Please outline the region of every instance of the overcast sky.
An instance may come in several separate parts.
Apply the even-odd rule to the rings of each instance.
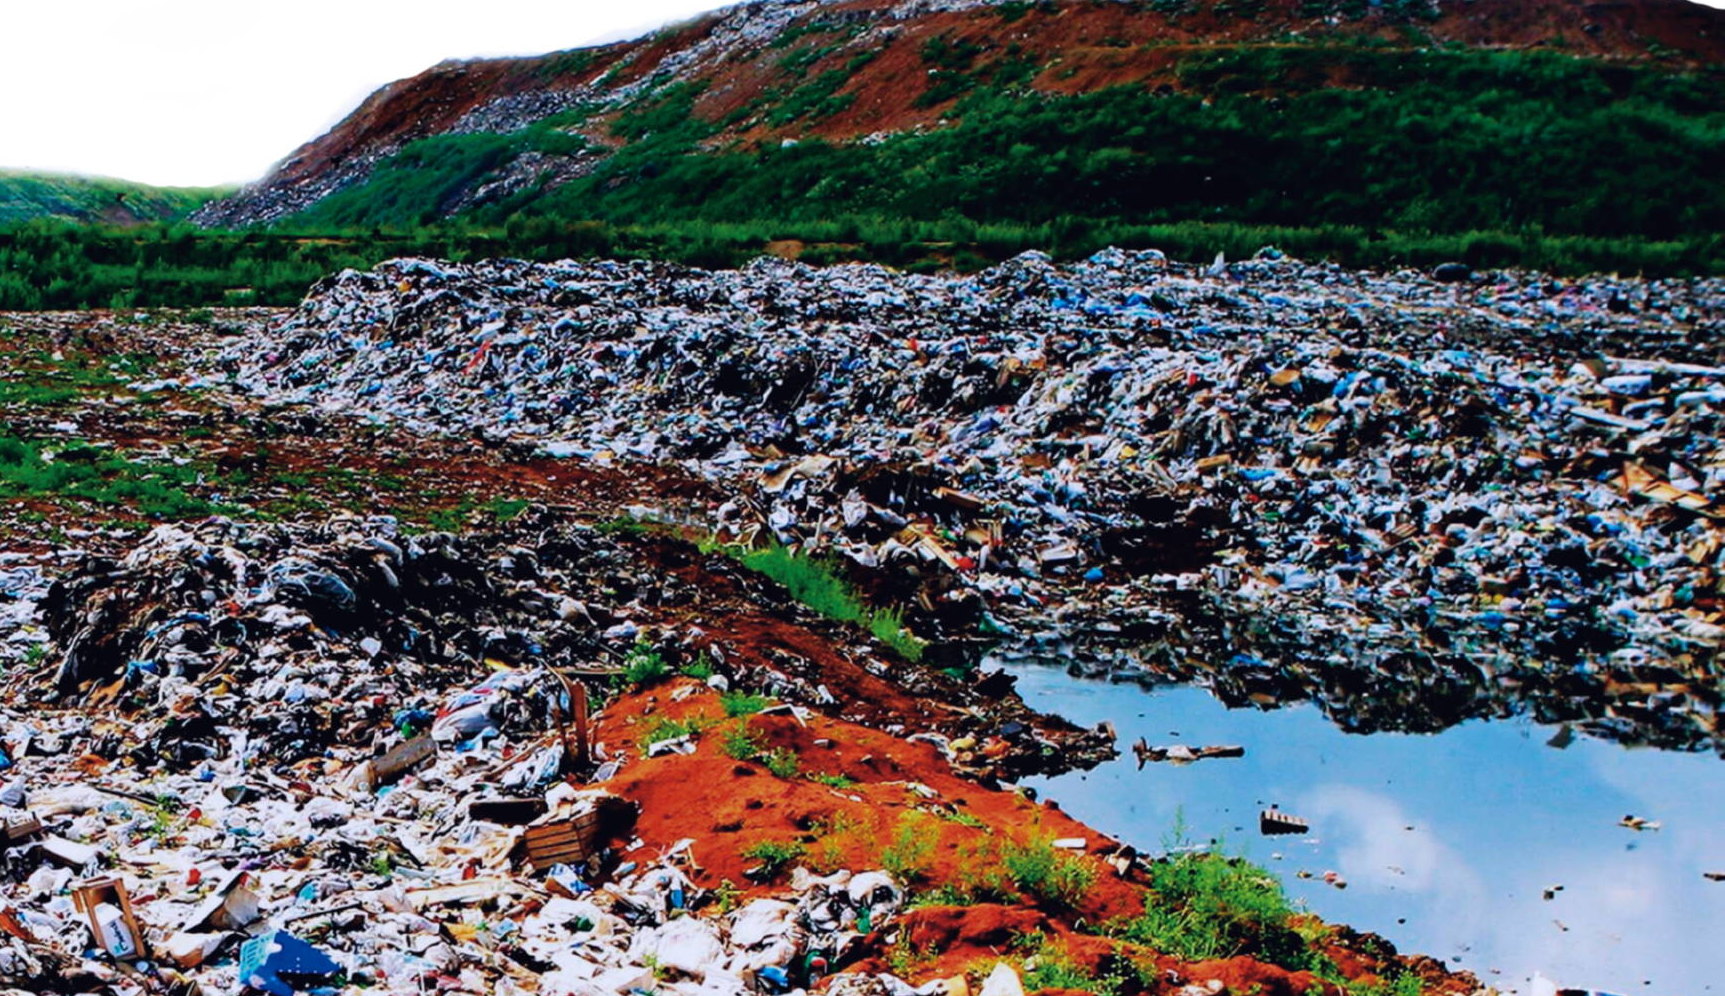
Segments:
[[[163,185],[211,185],[255,180],[299,145],[326,131],[376,88],[450,58],[541,53],[637,35],[726,3],[707,0],[297,0],[279,3],[242,0],[0,0],[0,166],[104,175]]]
[[[254,180],[298,146],[324,132],[378,86],[417,73],[446,58],[540,53],[629,37],[725,4],[708,0],[297,0],[0,0],[0,166],[105,175],[164,185],[213,185]],[[1725,0],[1703,0],[1724,8]]]

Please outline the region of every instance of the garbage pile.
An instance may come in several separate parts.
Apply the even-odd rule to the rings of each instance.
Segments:
[[[77,554],[44,594],[40,574],[12,612],[15,631],[0,616],[0,640],[51,641],[53,650],[13,671],[14,698],[110,712],[123,722],[100,724],[95,753],[149,770],[188,771],[225,757],[282,769],[357,747],[377,754],[417,734],[466,748],[532,732],[537,758],[510,777],[536,770],[542,783],[571,760],[553,732],[572,718],[574,682],[604,691],[637,652],[650,653],[669,671],[700,662],[733,686],[868,723],[901,724],[911,718],[829,690],[840,679],[819,660],[714,634],[714,612],[797,613],[787,596],[715,553],[707,563],[737,595],[714,596],[696,579],[665,568],[601,530],[536,506],[492,532],[403,534],[391,517],[338,517],[310,524],[256,524],[213,518],[196,525],[158,527],[119,560],[91,553]],[[931,716],[923,733],[941,740],[985,738],[994,746],[976,774],[1063,769],[1113,756],[1112,737],[1034,715],[1000,683],[970,686],[912,662],[886,660],[870,649],[861,630],[834,626],[835,648],[857,675],[958,706]]]
[[[120,561],[89,555],[56,582],[43,602],[43,620],[59,652],[47,699],[117,708],[134,721],[125,751],[133,764],[179,770],[233,754],[253,764],[290,765],[406,728],[464,742],[546,725],[558,687],[542,668],[608,666],[619,634],[636,632],[625,603],[643,591],[650,598],[675,598],[678,580],[627,567],[620,552],[589,530],[568,532],[536,548],[443,533],[402,536],[391,519],[337,518],[312,527],[242,524],[218,518],[193,526],[160,526]],[[598,593],[607,580],[626,597],[612,602]],[[472,690],[446,704],[441,694],[458,686]]]
[[[693,596],[681,579],[630,556],[613,538],[532,508],[501,533],[403,535],[389,518],[336,518],[317,525],[241,524],[222,519],[157,529],[119,560],[83,553],[43,597],[41,574],[15,571],[20,634],[38,597],[54,653],[12,675],[11,707],[0,715],[0,987],[39,993],[513,993],[591,996],[649,990],[707,996],[798,991],[863,955],[863,938],[890,925],[906,897],[884,871],[795,872],[788,895],[754,898],[732,910],[692,883],[694,840],[650,848],[634,835],[635,805],[604,786],[640,749],[590,738],[586,681],[608,682],[617,651],[665,629],[652,610]],[[802,682],[786,674],[775,687],[793,695]],[[668,652],[688,634],[660,634]],[[737,667],[731,680],[766,678]]]
[[[443,751],[400,778],[376,789],[343,782],[314,767],[291,783],[262,776],[239,757],[218,760],[196,774],[154,774],[116,768],[93,774],[88,763],[30,749],[48,736],[77,741],[90,735],[78,722],[14,722],[4,732],[12,765],[0,809],[6,877],[0,887],[0,987],[37,993],[415,993],[428,992],[585,996],[650,991],[709,996],[797,991],[853,958],[864,935],[890,925],[905,897],[885,872],[797,874],[787,899],[758,898],[726,914],[688,877],[689,840],[646,862],[620,860],[631,834],[632,806],[599,789],[580,789],[561,781],[528,800],[489,798],[498,788],[482,774],[499,756],[494,747]],[[501,804],[534,801],[540,815],[526,823]],[[566,832],[569,843],[546,857],[548,832]]]
[[[771,259],[721,273],[648,262],[395,261],[325,279],[286,322],[238,344],[222,361],[239,383],[265,397],[533,445],[554,456],[674,463],[734,486],[735,499],[713,512],[718,533],[835,550],[866,566],[962,578],[939,599],[987,596],[983,628],[1171,635],[1198,628],[1178,667],[1206,670],[1258,701],[1392,682],[1445,723],[1478,708],[1519,710],[1607,687],[1614,693],[1599,732],[1692,747],[1715,743],[1720,690],[1712,661],[1725,629],[1717,602],[1725,398],[1725,281],[1559,280],[1527,273],[1363,273],[1264,253],[1249,262],[1179,265],[1155,252],[1106,251],[1067,267],[1032,252],[973,276],[918,276],[862,264],[819,269]]]

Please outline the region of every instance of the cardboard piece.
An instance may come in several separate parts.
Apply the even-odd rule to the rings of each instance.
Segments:
[[[239,931],[259,918],[260,898],[249,886],[250,876],[245,870],[235,869],[222,880],[182,926],[184,931],[196,933],[206,928],[222,931]]]

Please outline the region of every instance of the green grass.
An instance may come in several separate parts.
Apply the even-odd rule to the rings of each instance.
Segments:
[[[925,645],[904,629],[901,613],[891,610],[876,610],[866,606],[854,588],[827,561],[798,554],[783,546],[776,544],[766,548],[739,553],[728,549],[744,566],[784,586],[791,597],[822,616],[836,621],[861,625],[879,640],[908,660],[920,661]]]
[[[738,691],[722,693],[721,704],[727,717],[736,718],[756,714],[772,703],[770,697]]]
[[[1009,845],[1003,848],[1001,858],[1003,868],[1015,886],[1038,899],[1066,907],[1076,906],[1095,882],[1095,868],[1080,855],[1053,846],[1052,838],[1041,837],[1024,844]]]
[[[424,515],[425,523],[433,530],[443,532],[459,532],[468,528],[476,514],[496,524],[503,524],[518,518],[532,503],[526,500],[496,497],[482,501],[468,494],[453,506],[431,510]],[[339,469],[325,473],[331,484],[346,485],[348,490],[365,490],[364,483],[353,478],[351,473]],[[387,478],[371,481],[373,487],[388,484]]]
[[[188,491],[201,482],[199,472],[193,467],[167,463],[133,461],[111,451],[76,442],[63,447],[50,447],[13,437],[0,437],[0,496],[73,500],[123,508],[146,519],[167,520],[203,517],[221,511],[221,507]]]
[[[856,780],[842,774],[826,773],[812,773],[807,776],[810,780],[828,787],[841,790],[850,788],[856,784]]]
[[[1099,975],[1082,967],[1064,950],[1042,933],[1031,933],[1018,939],[1013,946],[1026,953],[1022,965],[1021,982],[1026,993],[1044,989],[1059,989],[1085,992],[1103,996],[1116,996],[1126,981],[1118,975]]]
[[[1149,867],[1152,893],[1141,916],[1109,925],[1108,933],[1190,961],[1232,957],[1238,954],[1248,954],[1293,970],[1311,969],[1321,963],[1303,938],[1288,925],[1293,912],[1280,882],[1268,871],[1241,858],[1201,852],[1185,852],[1159,860]]]

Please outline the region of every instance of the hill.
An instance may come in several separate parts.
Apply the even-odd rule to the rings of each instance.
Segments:
[[[1725,164],[1725,12],[1678,0],[1429,3],[1425,0],[1066,0],[1032,3],[971,0],[842,0],[743,4],[635,41],[532,58],[449,62],[380,90],[333,130],[299,149],[261,182],[194,215],[204,226],[415,227],[454,218],[481,225],[594,218],[618,223],[774,221],[792,236],[831,221],[958,219],[1004,225],[1207,222],[1447,232],[1489,229],[1664,240],[1725,227],[1725,191],[1711,181]],[[839,243],[856,235],[842,226],[820,234]]]
[[[121,225],[181,219],[198,207],[229,191],[211,188],[164,188],[106,178],[0,170],[0,225],[47,218]]]

